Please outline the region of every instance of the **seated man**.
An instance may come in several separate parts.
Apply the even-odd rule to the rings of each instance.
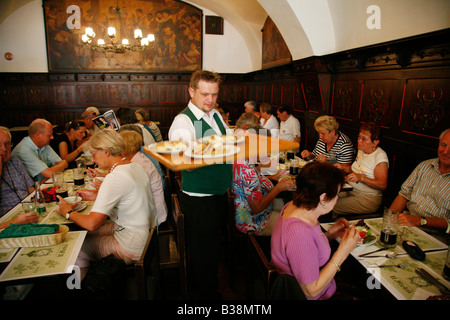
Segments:
[[[51,178],[53,173],[60,172],[67,168],[68,164],[66,160],[62,160],[57,154],[49,145],[50,142],[53,137],[53,127],[46,119],[36,119],[30,124],[28,132],[28,137],[23,138],[21,142],[16,146],[12,152],[12,155],[17,157],[23,164],[30,177],[35,181],[44,182],[48,179]]]
[[[0,218],[21,201],[34,191],[34,183],[25,170],[21,162],[15,157],[11,155],[11,135],[8,128],[4,127],[0,127],[0,175],[1,179],[0,190]],[[0,224],[0,229],[6,228],[11,223],[17,224],[26,223],[37,222],[38,216],[33,212],[20,215],[6,222]]]
[[[444,230],[449,234],[450,228],[449,222],[450,216],[450,129],[446,129],[440,136],[438,151],[438,158],[427,160],[420,163],[413,171],[406,181],[404,182],[398,195],[389,208],[393,211],[400,212],[400,224],[408,226],[422,226]],[[403,212],[407,208],[409,213]]]
[[[81,114],[81,119],[85,122],[87,130],[87,137],[85,138],[88,138],[100,130],[96,124],[94,123],[92,119],[100,115],[100,114],[99,110],[95,107],[89,107]]]
[[[292,109],[288,106],[284,105],[279,107],[277,111],[277,115],[280,120],[279,137],[280,139],[300,143],[301,139],[301,128],[299,120],[293,116]]]
[[[260,122],[262,127],[270,131],[270,135],[274,138],[278,138],[279,132],[279,124],[277,119],[272,113],[272,106],[268,103],[262,103],[260,106],[260,113],[261,117]]]

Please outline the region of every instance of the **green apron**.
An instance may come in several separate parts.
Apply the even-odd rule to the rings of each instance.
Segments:
[[[181,172],[182,178],[182,190],[187,192],[208,194],[221,195],[225,194],[232,184],[232,164],[216,164],[203,167],[190,171],[184,170]],[[187,107],[180,113],[187,115],[191,120],[195,129],[195,139],[197,139],[215,134],[210,125],[206,123],[204,119],[198,120],[196,118],[190,109]],[[218,116],[215,112],[214,118],[222,134],[226,135],[226,129]]]

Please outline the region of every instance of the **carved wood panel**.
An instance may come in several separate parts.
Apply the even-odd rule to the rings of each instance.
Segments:
[[[360,120],[364,122],[372,121],[377,123],[382,126],[388,127],[390,128],[398,123],[399,113],[402,101],[403,86],[402,85],[403,81],[390,79],[378,79],[376,80],[366,80],[364,83],[360,113]]]
[[[362,81],[358,80],[338,80],[334,82],[332,103],[330,112],[333,116],[345,119],[354,120],[356,121],[359,117],[359,113],[360,103],[362,88]]]
[[[405,98],[401,115],[400,124],[402,130],[414,134],[438,137],[441,131],[449,127],[450,121],[450,78],[445,79],[409,79],[406,86],[405,94]]]

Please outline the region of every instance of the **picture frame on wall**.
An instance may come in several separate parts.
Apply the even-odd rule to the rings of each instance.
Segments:
[[[183,2],[174,0],[143,0],[139,1],[127,0],[44,0],[44,15],[49,72],[101,71],[146,72],[193,71],[202,68],[202,10]],[[92,28],[95,34],[90,43],[98,48],[98,40],[102,39],[107,45],[110,41],[108,34],[108,27],[114,27],[115,32],[114,43],[122,44],[122,39],[127,39],[130,44],[138,44],[138,40],[134,39],[134,29],[140,29],[144,38],[149,34],[154,34],[154,42],[150,42],[143,51],[126,51],[122,53],[107,51],[92,50],[92,46],[83,42],[82,37],[86,32],[86,28]]]

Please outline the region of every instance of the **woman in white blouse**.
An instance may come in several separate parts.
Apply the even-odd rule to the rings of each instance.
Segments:
[[[105,129],[91,136],[87,146],[93,157],[93,162],[97,163],[99,168],[109,171],[98,190],[78,190],[77,193],[85,200],[96,200],[89,214],[84,214],[73,210],[74,205],[69,204],[59,197],[60,203],[57,212],[89,231],[84,242],[76,263],[81,270],[82,278],[89,267],[91,261],[96,261],[111,254],[129,264],[140,257],[143,250],[149,233],[149,229],[157,224],[156,212],[149,178],[144,169],[138,163],[132,163],[122,155],[125,149],[124,141],[119,133],[111,129]]]
[[[377,211],[382,201],[382,192],[387,188],[389,162],[386,152],[378,146],[380,142],[380,132],[379,127],[372,123],[365,123],[360,129],[358,140],[358,151],[356,159],[353,163],[350,170],[344,168],[340,168],[347,172],[346,181],[353,187],[352,191],[340,192],[339,199],[333,210],[337,214],[369,214]]]

